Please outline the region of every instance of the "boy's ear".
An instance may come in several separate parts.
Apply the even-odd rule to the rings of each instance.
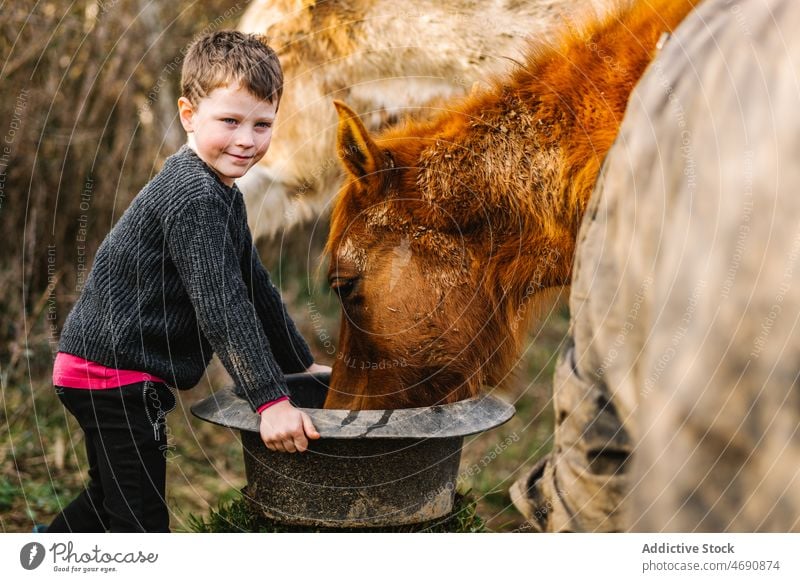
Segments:
[[[193,132],[193,120],[194,108],[191,102],[185,97],[180,97],[178,101],[179,117],[184,130],[188,133]]]
[[[374,174],[386,166],[386,159],[383,153],[373,140],[355,112],[342,102],[334,100],[339,117],[337,135],[337,152],[345,167],[354,177],[359,178]]]

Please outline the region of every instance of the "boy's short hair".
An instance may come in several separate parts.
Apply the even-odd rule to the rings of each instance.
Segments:
[[[277,56],[274,50],[268,46],[266,37],[258,34],[249,34],[231,30],[223,30],[206,34],[197,39],[189,45],[182,67],[181,86],[181,94],[195,105],[215,89],[222,86],[238,83],[258,98],[275,104],[277,109],[283,90],[283,73]]]

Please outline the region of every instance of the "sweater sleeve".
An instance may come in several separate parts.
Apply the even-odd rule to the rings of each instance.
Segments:
[[[221,200],[212,196],[201,196],[186,204],[167,224],[165,235],[170,254],[193,305],[199,326],[228,372],[247,398],[254,411],[266,403],[288,394],[283,374],[273,355],[271,348],[253,304],[248,296],[241,269],[240,260],[228,228],[230,213]]]
[[[273,353],[284,373],[304,372],[314,361],[307,343],[297,329],[289,314],[277,288],[273,285],[269,273],[263,265],[253,244],[249,229],[245,224],[245,250],[242,263],[242,269],[251,299],[254,304],[266,334],[273,348]]]

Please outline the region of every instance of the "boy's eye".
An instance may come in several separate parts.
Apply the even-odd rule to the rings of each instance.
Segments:
[[[236,120],[232,118],[223,118],[222,121],[229,124],[230,123],[236,123]]]
[[[260,127],[268,128],[272,127],[272,123],[270,122],[260,122],[256,125]]]

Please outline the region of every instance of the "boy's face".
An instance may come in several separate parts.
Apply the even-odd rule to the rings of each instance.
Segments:
[[[232,186],[235,179],[241,177],[264,156],[269,148],[276,111],[276,105],[260,99],[238,85],[217,87],[195,105],[183,96],[178,101],[181,123],[190,136],[189,144],[202,160],[212,168],[228,186]]]

